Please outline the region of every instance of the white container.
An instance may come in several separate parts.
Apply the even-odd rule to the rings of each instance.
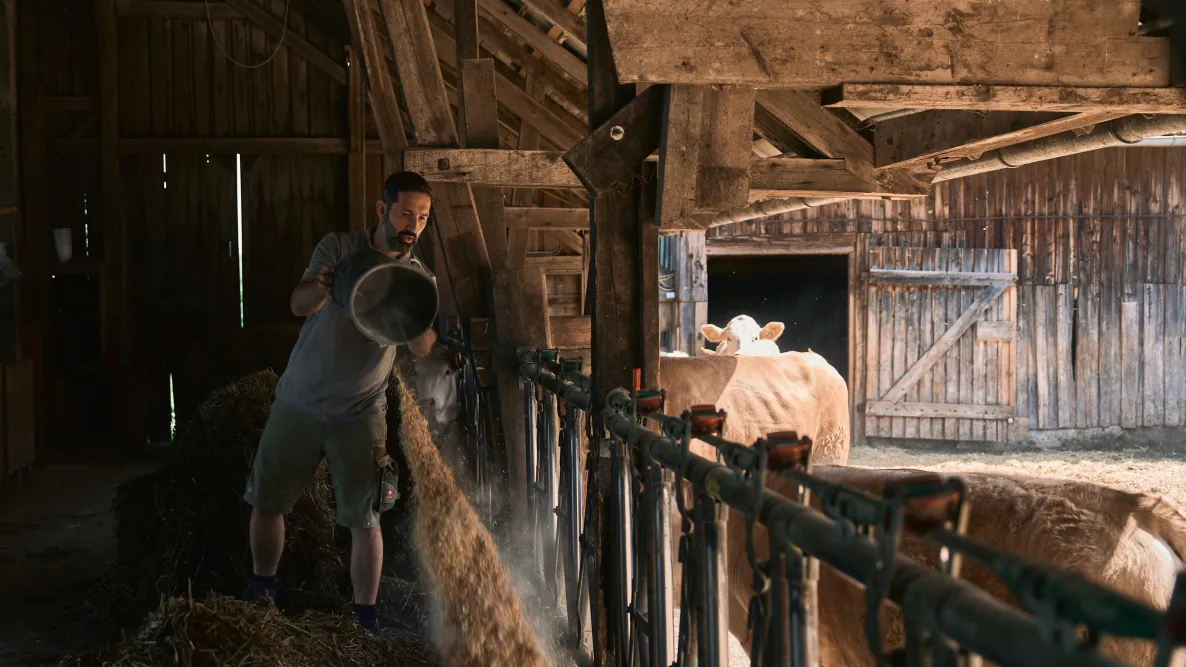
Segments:
[[[71,261],[72,257],[72,228],[54,228],[52,232],[57,253],[60,263],[67,263]]]

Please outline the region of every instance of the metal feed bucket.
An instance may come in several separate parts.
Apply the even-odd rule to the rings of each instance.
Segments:
[[[336,303],[346,309],[359,331],[378,344],[386,345],[406,344],[427,332],[436,317],[439,301],[436,284],[428,274],[413,265],[399,262],[372,248],[362,248],[350,254],[335,267],[333,286],[333,297]]]

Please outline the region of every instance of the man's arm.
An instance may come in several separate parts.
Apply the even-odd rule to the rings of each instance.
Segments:
[[[419,337],[409,342],[408,346],[411,352],[417,357],[423,357],[429,354],[433,345],[437,340],[437,335],[434,328],[431,328]]]
[[[320,274],[303,276],[293,291],[290,300],[291,313],[299,317],[305,317],[320,311],[332,291],[332,267],[326,267]]]
[[[290,299],[290,309],[295,316],[305,317],[320,311],[332,291],[333,281],[333,268],[336,258],[337,239],[331,234],[323,238],[314,249],[309,267],[292,292]]]

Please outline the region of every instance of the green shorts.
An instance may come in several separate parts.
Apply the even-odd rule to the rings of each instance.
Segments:
[[[276,400],[272,405],[269,417],[255,454],[244,497],[254,508],[271,513],[287,514],[311,482],[322,459],[328,462],[333,487],[337,524],[349,528],[368,528],[379,526],[379,515],[375,510],[377,458],[386,452],[387,423],[385,414],[365,416],[353,422],[329,423],[320,421]]]

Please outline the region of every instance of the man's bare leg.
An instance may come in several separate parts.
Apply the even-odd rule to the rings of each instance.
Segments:
[[[383,547],[381,530],[378,526],[370,528],[352,528],[351,573],[354,595],[354,604],[359,605],[375,605],[377,600],[383,557]]]
[[[249,541],[252,554],[254,574],[261,577],[270,577],[276,575],[284,544],[285,530],[284,518],[282,514],[267,512],[253,508],[251,515],[249,527]]]

